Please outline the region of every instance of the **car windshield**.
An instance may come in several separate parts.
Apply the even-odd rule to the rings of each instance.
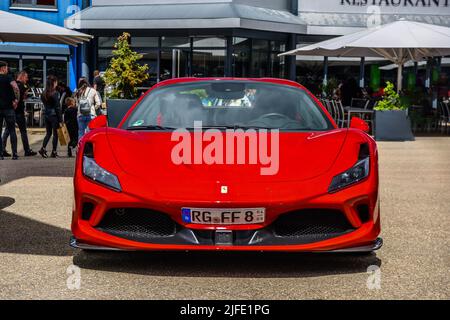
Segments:
[[[191,129],[195,127],[194,122],[201,121],[202,128],[246,128],[275,129],[295,131],[323,131],[332,129],[332,125],[322,110],[304,90],[290,86],[252,81],[241,81],[222,80],[218,81],[199,81],[167,86],[154,90],[137,105],[122,127],[131,130],[150,129],[169,130],[181,128]]]

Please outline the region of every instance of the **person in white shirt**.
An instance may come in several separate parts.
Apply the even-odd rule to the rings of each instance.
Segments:
[[[75,98],[77,103],[78,113],[78,125],[79,131],[78,138],[80,139],[85,133],[91,120],[95,118],[97,114],[97,110],[101,107],[101,101],[99,96],[96,90],[90,86],[89,81],[83,77],[79,79],[78,86],[77,90],[75,94]]]

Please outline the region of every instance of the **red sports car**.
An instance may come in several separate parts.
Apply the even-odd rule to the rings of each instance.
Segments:
[[[378,157],[376,143],[366,132],[369,126],[361,119],[353,118],[349,128],[339,128],[325,108],[309,91],[297,83],[280,79],[183,78],[165,81],[157,84],[129,109],[117,127],[103,116],[96,117],[90,124],[91,131],[80,140],[74,180],[75,193],[72,226],[71,246],[89,250],[210,250],[324,252],[370,252],[381,248],[378,182]]]

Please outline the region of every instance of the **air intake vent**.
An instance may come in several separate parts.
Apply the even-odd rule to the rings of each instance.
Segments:
[[[94,207],[95,207],[93,203],[87,202],[83,204],[82,209],[82,220],[89,220],[92,215],[93,211],[94,211]]]
[[[315,209],[313,210],[301,210],[285,214],[279,217],[272,226],[275,236],[282,237],[304,239],[304,242],[312,242],[319,241],[339,236],[346,233],[353,231],[354,229],[349,223],[343,213],[337,210],[319,209]]]
[[[368,205],[360,205],[357,207],[357,211],[360,219],[362,223],[365,223],[369,221],[370,220],[370,216],[369,209]]]
[[[136,241],[145,242],[155,238],[166,237],[173,236],[176,232],[176,223],[166,214],[147,209],[121,208],[113,209],[108,211],[100,223],[96,228],[101,231],[118,237]]]

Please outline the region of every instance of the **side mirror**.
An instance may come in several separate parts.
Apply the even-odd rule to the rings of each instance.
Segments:
[[[369,133],[370,129],[368,123],[360,118],[356,117],[353,117],[351,120],[350,124],[350,128],[358,129],[364,131],[364,132]]]
[[[99,115],[91,121],[90,121],[88,126],[90,130],[91,130],[108,126],[107,125],[107,116],[105,115]]]

